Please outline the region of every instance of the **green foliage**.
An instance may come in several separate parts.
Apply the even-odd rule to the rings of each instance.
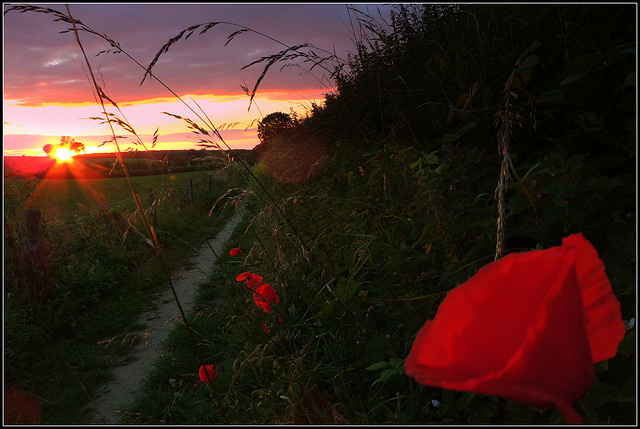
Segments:
[[[37,248],[27,241],[21,211],[15,215],[5,211],[5,237],[4,328],[5,360],[4,373],[8,383],[23,385],[42,399],[43,421],[50,423],[65,423],[82,421],[90,417],[82,408],[90,398],[97,396],[100,388],[109,378],[108,368],[125,357],[129,349],[125,334],[136,322],[151,294],[166,287],[167,280],[157,257],[145,239],[134,231],[143,229],[140,220],[125,208],[122,212],[107,207],[116,205],[103,196],[92,204],[73,201],[78,195],[68,191],[78,183],[56,181],[36,188],[50,196],[40,223],[41,242]],[[157,220],[156,231],[163,247],[165,262],[169,267],[175,267],[191,253],[194,245],[216,233],[220,222],[226,216],[211,208],[223,192],[223,180],[208,181],[204,172],[197,175],[191,173],[184,183],[181,176],[170,181],[171,187],[159,187],[159,178],[136,178],[136,185],[155,184]],[[118,193],[120,179],[95,180],[93,191],[97,195],[102,184],[112,198],[121,201],[127,194]],[[194,201],[191,205],[187,184],[190,177],[193,181]],[[78,209],[61,212],[54,207],[69,207]],[[21,182],[14,181],[16,189]]]
[[[256,187],[250,206],[254,214],[248,226],[230,245],[246,250],[242,260],[225,257],[226,267],[203,292],[199,318],[203,349],[211,361],[220,365],[222,375],[208,396],[212,407],[198,423],[451,424],[561,424],[559,412],[536,409],[491,396],[420,386],[404,374],[402,363],[425,320],[432,318],[445,294],[494,259],[496,250],[497,187],[504,159],[504,253],[557,246],[566,235],[581,232],[594,244],[604,262],[625,321],[635,316],[635,53],[633,10],[626,6],[399,5],[387,28],[361,15],[361,38],[348,66],[335,73],[338,90],[300,124],[307,129],[316,127],[331,136],[334,157],[322,176],[303,184],[280,183],[259,164],[252,171],[273,200]],[[596,383],[576,407],[590,424],[635,422],[635,330],[629,329],[616,357],[596,366]],[[255,307],[246,287],[235,281],[235,275],[246,271],[257,272],[276,288],[281,299],[270,315]],[[151,406],[154,386],[136,404],[137,422],[157,421]],[[195,397],[201,389],[178,389],[179,394]],[[274,325],[268,335],[260,329],[262,322]],[[222,305],[209,306],[213,298],[225,297]],[[497,149],[506,143],[509,159]],[[275,324],[275,313],[282,317],[285,325]],[[507,132],[496,136],[496,127]]]

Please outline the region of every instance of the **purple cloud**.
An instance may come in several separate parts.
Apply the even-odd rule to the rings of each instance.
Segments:
[[[349,51],[354,51],[347,7],[343,4],[88,4],[70,4],[72,15],[94,30],[115,40],[140,63],[147,66],[164,43],[189,26],[211,22],[229,22],[248,27],[288,45],[308,43],[346,58]],[[94,102],[80,52],[72,33],[58,34],[71,26],[66,23],[53,21],[53,17],[44,14],[11,12],[4,16],[4,99],[15,100],[22,105],[40,105],[44,103],[69,103]],[[242,67],[261,57],[278,53],[284,46],[263,36],[249,32],[240,34],[224,48],[228,36],[240,27],[220,23],[203,35],[196,33],[186,40],[180,40],[163,55],[152,71],[178,94],[242,94],[240,86],[244,81],[251,89],[262,70],[262,64],[240,71]],[[80,33],[81,40],[94,70],[110,97],[120,103],[171,96],[158,82],[148,80],[140,86],[145,71],[122,54],[96,54],[111,47],[96,35]],[[280,65],[275,65],[261,84],[259,91],[322,88],[316,78],[322,78],[322,69],[314,70],[315,78],[294,69],[280,71]],[[42,5],[66,13],[64,4]]]

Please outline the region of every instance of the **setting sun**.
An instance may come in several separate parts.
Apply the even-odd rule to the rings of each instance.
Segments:
[[[73,152],[68,149],[64,147],[58,147],[53,154],[57,161],[66,162],[70,162],[72,159]]]

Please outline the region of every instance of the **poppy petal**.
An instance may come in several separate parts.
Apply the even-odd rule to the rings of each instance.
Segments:
[[[253,289],[263,284],[262,283],[263,277],[253,273],[247,272],[237,275],[236,280],[238,281],[242,281],[246,280],[246,286]]]
[[[214,365],[206,365],[206,368],[205,366],[201,366],[199,370],[199,376],[201,381],[209,385],[215,378],[218,372]],[[208,377],[207,375],[208,372]]]
[[[264,284],[255,289],[254,298],[256,305],[263,309],[265,312],[270,313],[272,310],[272,303],[279,303],[279,298],[274,288],[269,284]]]
[[[582,419],[571,406],[589,390],[594,378],[592,350],[607,350],[605,355],[614,354],[620,339],[620,324],[625,335],[617,301],[604,274],[604,267],[592,246],[582,237],[571,236],[560,246],[545,250],[511,254],[482,268],[470,279],[450,292],[440,306],[434,319],[427,321],[418,334],[405,363],[405,372],[423,384],[501,396],[530,405],[547,408],[556,408],[562,412],[567,422],[577,423]],[[602,332],[615,333],[614,339],[602,339]],[[611,322],[614,327],[602,326]]]
[[[610,282],[606,274],[604,265],[593,245],[580,234],[575,234],[563,239],[563,248],[577,252],[576,272],[580,283],[585,313],[585,322],[591,346],[591,352],[594,363],[614,357],[617,351],[617,347],[624,337],[625,330],[620,309],[620,304],[613,293]]]

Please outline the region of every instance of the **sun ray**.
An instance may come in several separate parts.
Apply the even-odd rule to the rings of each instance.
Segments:
[[[47,201],[47,192],[49,192],[50,184],[57,183],[53,188],[60,189],[69,189],[69,181],[75,182],[84,196],[84,202],[86,208],[103,210],[108,206],[108,202],[104,200],[104,196],[94,190],[90,179],[95,177],[95,171],[91,171],[91,167],[86,166],[80,159],[75,156],[78,154],[63,146],[48,148],[44,151],[55,161],[49,167],[47,171],[31,194],[24,203],[24,207],[37,207],[43,210],[43,215],[58,218],[65,211],[60,207],[54,207],[47,204],[43,206],[41,202]],[[101,169],[105,169],[101,165]]]

